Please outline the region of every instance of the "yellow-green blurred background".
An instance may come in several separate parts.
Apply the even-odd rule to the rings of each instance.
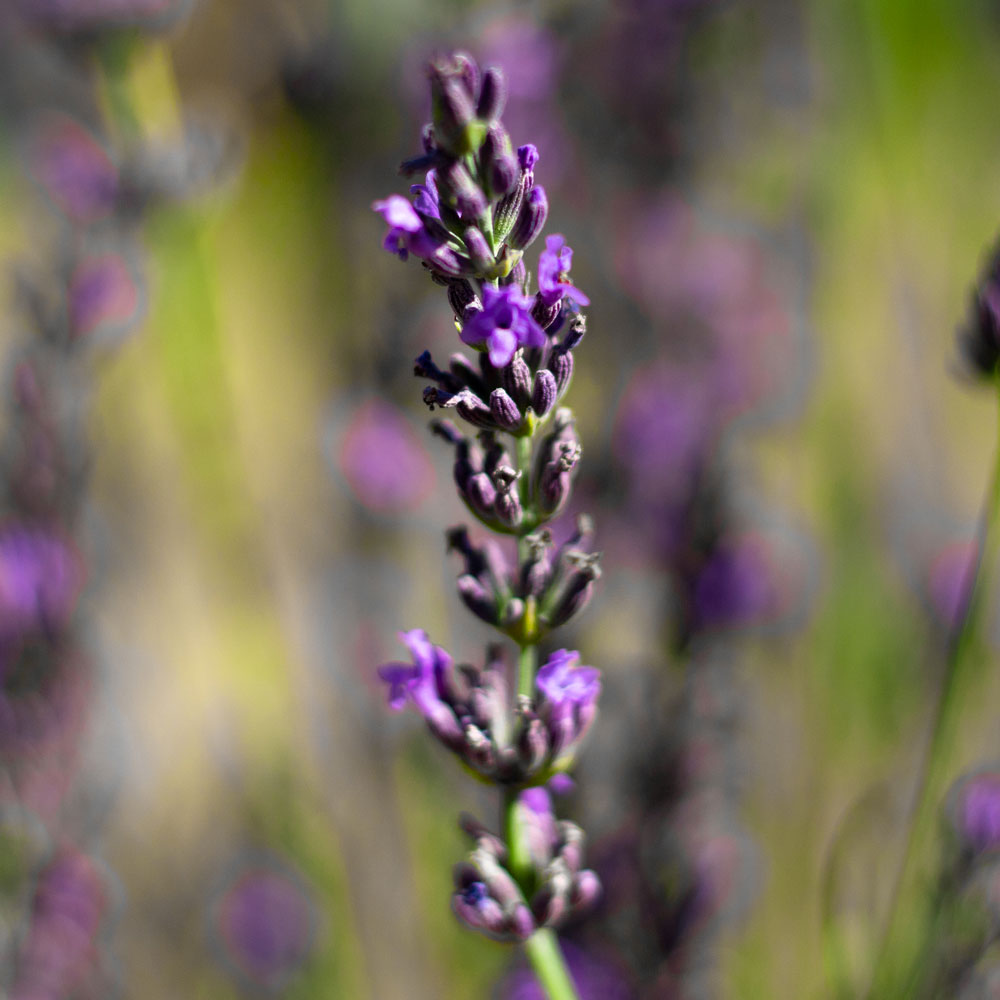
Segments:
[[[953,335],[1000,219],[1000,10],[985,0],[718,0],[527,3],[202,0],[166,31],[136,36],[124,76],[145,135],[169,142],[179,116],[201,113],[228,150],[224,164],[190,197],[152,205],[137,227],[146,317],[114,351],[94,352],[89,420],[93,464],[82,544],[89,563],[88,642],[100,670],[80,781],[89,791],[83,824],[118,889],[104,940],[123,997],[251,997],[263,989],[233,968],[214,928],[219,902],[243,865],[259,862],[292,878],[310,901],[308,945],[273,992],[286,997],[473,998],[491,996],[511,953],[460,929],[449,912],[450,868],[466,849],[454,819],[463,808],[494,822],[491,791],[473,785],[409,717],[386,712],[373,669],[400,654],[396,629],[422,627],[460,658],[475,659],[488,633],[459,606],[441,532],[463,518],[442,444],[430,438],[411,361],[428,344],[446,356],[454,336],[442,290],[385,252],[372,200],[406,188],[395,167],[419,149],[425,58],[456,45],[484,55],[542,45],[540,80],[519,97],[522,122],[541,129],[539,169],[552,205],[549,228],[572,240],[575,279],[594,301],[571,395],[593,477],[615,476],[615,419],[631,379],[693,325],[656,294],[710,243],[725,259],[698,295],[762,311],[764,330],[738,329],[736,351],[756,386],[725,439],[726,482],[737,517],[768,541],[781,599],[769,620],[718,639],[732,706],[726,807],[753,848],[739,913],[713,941],[703,995],[737,998],[861,996],[904,841],[904,821],[945,645],[934,603],[934,560],[971,537],[996,450],[996,400],[961,376]],[[665,640],[666,576],[607,540],[601,588],[571,640],[604,674],[608,734],[585,751],[571,808],[600,836],[616,829],[616,753],[630,760],[649,735],[627,716],[650,673],[681,690],[688,664]],[[22,138],[34,113],[60,100],[60,87],[8,72],[2,166],[2,247],[7,261],[44,260],[65,237],[26,169]],[[352,421],[377,399],[391,405],[412,438],[419,489],[380,508],[344,465]],[[954,775],[1000,756],[995,645],[967,694]],[[92,59],[30,34],[43,77],[96,86],[93,109],[109,109]],[[660,204],[677,205],[685,220],[662,251],[644,220]],[[589,486],[613,520],[615,490],[600,481]],[[25,332],[10,294],[10,343]]]

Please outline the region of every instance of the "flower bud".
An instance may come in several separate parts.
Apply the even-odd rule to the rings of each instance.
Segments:
[[[555,377],[557,388],[557,398],[561,398],[568,388],[572,377],[574,366],[574,358],[571,350],[565,349],[560,345],[552,353],[549,363],[549,367]]]
[[[515,249],[525,250],[536,239],[544,227],[548,213],[548,202],[544,189],[539,185],[532,188],[523,203],[513,227],[507,238],[508,245]]]
[[[507,95],[507,86],[505,76],[501,69],[495,66],[491,66],[486,68],[483,74],[480,93],[476,111],[479,118],[489,123],[497,122],[503,111]]]
[[[498,202],[493,214],[494,235],[498,241],[507,238],[517,219],[528,194],[532,189],[533,181],[530,174],[522,172],[510,191]]]
[[[531,372],[524,359],[523,350],[519,348],[508,365],[501,370],[501,379],[504,388],[516,403],[518,407],[522,409],[528,406],[531,400]]]
[[[602,892],[602,886],[599,878],[593,870],[585,869],[578,873],[574,879],[570,895],[570,904],[574,913],[578,914],[591,908],[599,898]]]
[[[583,609],[589,601],[593,591],[593,582],[600,577],[600,553],[569,552],[566,557],[573,565],[550,604],[541,613],[550,628],[555,628],[565,623]]]
[[[478,300],[470,282],[464,279],[453,279],[448,282],[448,297],[449,303],[456,317],[460,319],[468,306]]]
[[[503,429],[509,431],[517,429],[521,424],[522,416],[516,403],[503,388],[497,388],[490,395],[490,411],[497,424]]]
[[[478,219],[484,214],[487,206],[487,197],[461,161],[453,161],[439,173],[438,181],[439,191],[442,199],[453,203],[461,218],[467,221]]]
[[[524,772],[530,774],[536,772],[542,765],[549,753],[548,731],[540,719],[533,717],[525,722],[518,739],[517,747],[521,766]]]
[[[522,257],[519,258],[506,277],[501,278],[500,284],[514,284],[523,289],[527,276],[526,268]],[[507,252],[505,247],[504,253]]]
[[[540,294],[536,293],[531,313],[533,319],[545,330],[551,329],[560,315],[562,307],[561,300],[548,304],[544,301]]]
[[[556,380],[552,373],[547,369],[541,369],[536,373],[532,397],[532,409],[539,418],[546,416],[555,404],[558,392]]]
[[[489,188],[493,198],[500,198],[512,192],[519,179],[518,164],[511,150],[509,135],[500,123],[494,123],[489,129],[481,151],[482,175]]]
[[[490,519],[493,515],[497,492],[490,478],[484,473],[470,475],[464,486],[462,497],[472,510],[480,517]]]
[[[527,535],[524,540],[529,553],[521,567],[519,591],[523,597],[533,596],[537,598],[543,595],[551,580],[553,567],[549,555],[553,543],[550,531],[544,530]]]
[[[456,158],[478,151],[486,127],[476,119],[473,97],[478,81],[478,71],[471,59],[463,54],[458,54],[451,60],[438,60],[432,63],[429,69],[432,101],[433,137],[436,145]]]
[[[497,607],[495,597],[476,577],[466,574],[459,577],[457,581],[457,587],[460,598],[469,610],[482,620],[490,624],[497,624]]]
[[[509,527],[517,527],[523,518],[523,511],[516,484],[521,475],[521,471],[516,471],[507,466],[501,466],[496,471],[493,478],[498,490],[495,506],[496,514],[501,523]]]
[[[473,267],[477,274],[483,275],[488,273],[493,268],[495,261],[486,238],[477,227],[468,227],[463,234],[463,240],[466,246]]]

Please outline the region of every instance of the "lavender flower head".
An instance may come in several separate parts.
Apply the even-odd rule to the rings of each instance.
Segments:
[[[313,904],[298,880],[269,866],[257,865],[244,870],[219,898],[214,908],[215,924],[214,930],[222,947],[226,962],[244,980],[253,986],[271,991],[283,988],[304,963],[313,944],[315,928],[315,916]]]
[[[573,254],[562,236],[549,236],[538,266],[538,292],[530,294],[524,252],[541,234],[550,211],[545,189],[534,181],[540,153],[532,142],[515,147],[500,118],[508,92],[504,75],[497,67],[480,68],[460,51],[429,66],[433,119],[422,132],[423,153],[401,164],[404,175],[425,174],[425,183],[410,186],[411,201],[395,194],[372,205],[389,226],[382,246],[401,259],[418,256],[436,284],[444,286],[461,342],[479,353],[474,361],[456,352],[440,367],[426,350],[416,358],[414,373],[429,382],[422,397],[430,409],[445,408],[474,429],[475,440],[449,419],[436,419],[431,430],[455,450],[454,483],[469,512],[492,532],[517,537],[514,567],[496,542],[474,545],[464,524],[447,531],[448,548],[463,557],[458,594],[470,611],[519,645],[520,653],[512,669],[500,644],[489,645],[484,666],[458,665],[419,628],[399,634],[414,662],[384,664],[378,672],[394,711],[412,702],[434,736],[472,772],[502,791],[503,839],[471,819],[463,824],[477,846],[454,870],[453,912],[467,926],[502,941],[521,942],[551,929],[591,905],[601,890],[596,874],[582,867],[584,833],[573,823],[556,820],[548,794],[538,787],[568,769],[595,715],[601,680],[596,668],[579,666],[579,653],[559,649],[536,674],[538,643],[585,607],[599,573],[599,555],[582,546],[593,532],[589,519],[581,517],[570,540],[557,548],[545,524],[567,507],[581,450],[571,410],[558,404],[571,383],[575,350],[586,333],[586,319],[578,310],[590,300],[568,280]],[[551,948],[543,962],[560,963],[558,948]]]

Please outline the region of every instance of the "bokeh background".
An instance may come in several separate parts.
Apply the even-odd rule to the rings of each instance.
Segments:
[[[495,823],[496,803],[428,740],[417,718],[387,713],[374,667],[401,654],[395,631],[421,626],[460,659],[477,660],[489,632],[460,608],[442,531],[468,517],[453,493],[447,450],[429,435],[411,360],[426,347],[447,354],[456,340],[442,290],[380,248],[384,228],[370,202],[405,188],[396,165],[419,149],[428,56],[458,46],[506,68],[511,84],[506,122],[515,143],[536,143],[554,230],[575,247],[574,279],[594,301],[570,396],[585,447],[574,507],[594,514],[605,571],[589,611],[560,640],[604,671],[603,710],[562,809],[582,822],[607,893],[596,914],[565,933],[571,959],[597,997],[815,997],[863,995],[903,847],[908,807],[996,443],[995,399],[964,373],[953,336],[1000,219],[1000,9],[985,0],[623,0],[503,4],[433,0],[196,0],[191,5],[18,1],[0,16],[0,196],[6,387],[19,359],[55,330],[69,329],[72,379],[43,366],[50,408],[88,473],[73,479],[72,539],[86,578],[71,624],[87,680],[32,738],[3,740],[0,823],[13,863],[2,866],[3,985],[15,997],[479,998],[532,996],[511,950],[462,931],[449,912],[450,868],[467,849],[455,819],[465,809]],[[954,776],[998,759],[998,676],[986,668],[966,701]],[[46,713],[53,687],[28,680],[31,712]],[[91,297],[79,261],[107,265]],[[7,671],[3,709],[28,701]],[[986,613],[991,641],[1000,642],[995,599]],[[988,968],[976,954],[959,971]]]

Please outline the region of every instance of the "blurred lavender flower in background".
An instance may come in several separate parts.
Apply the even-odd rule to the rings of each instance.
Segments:
[[[316,910],[300,878],[274,861],[258,861],[241,865],[212,905],[211,934],[226,963],[248,987],[274,993],[286,989],[297,972],[301,970],[314,944],[316,932]]]

